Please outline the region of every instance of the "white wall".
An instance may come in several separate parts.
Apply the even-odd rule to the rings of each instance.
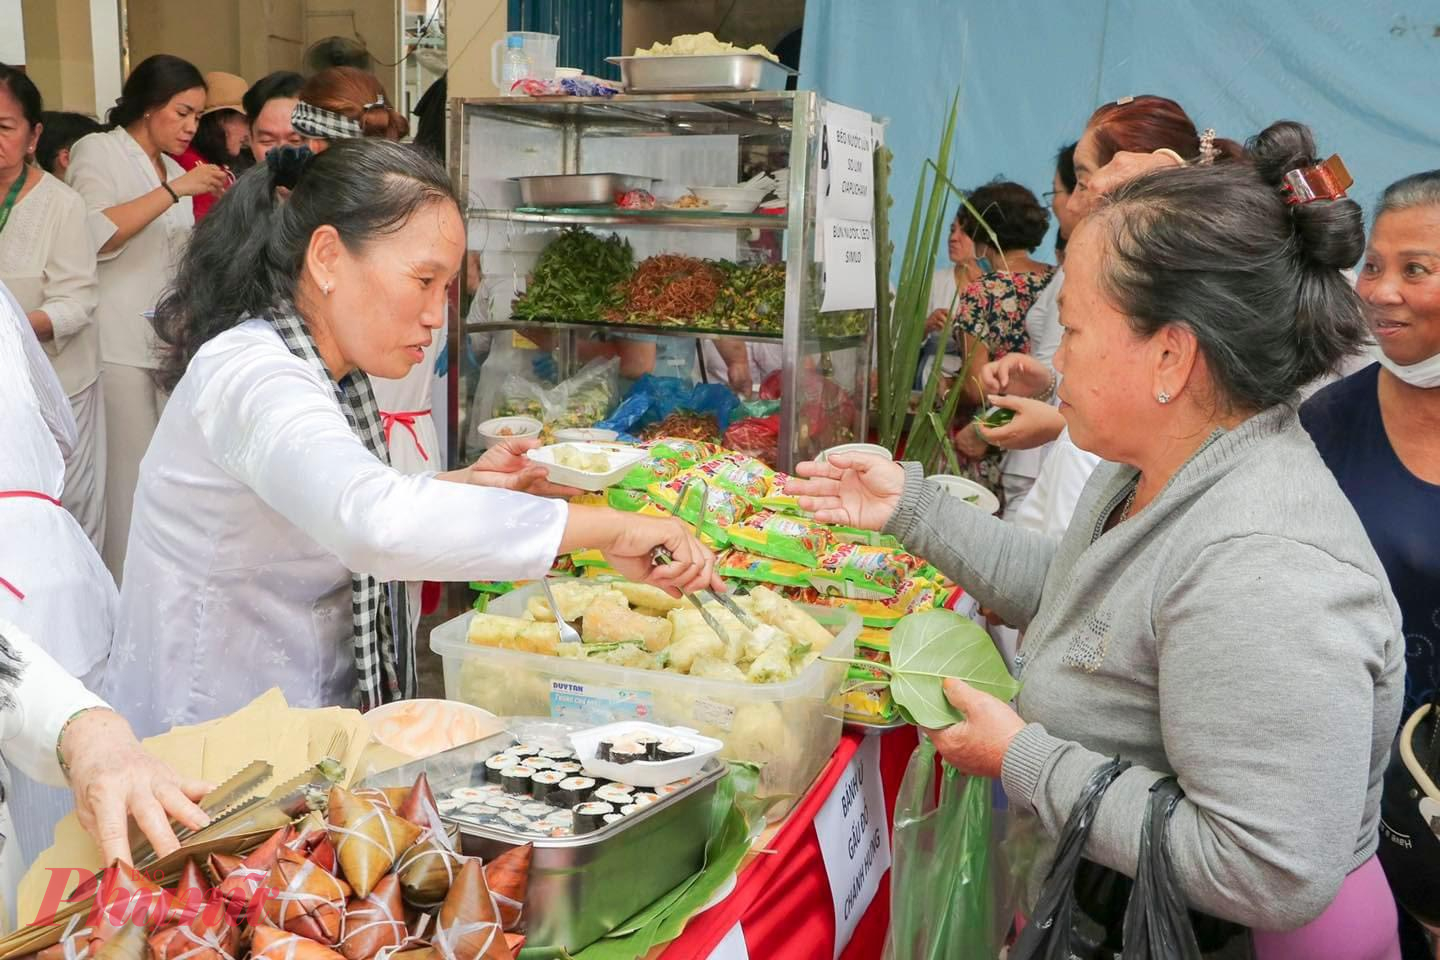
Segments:
[[[7,25],[6,29],[0,32],[0,62],[8,64],[23,64],[25,60],[23,24],[21,8],[21,0],[0,0],[0,22]]]

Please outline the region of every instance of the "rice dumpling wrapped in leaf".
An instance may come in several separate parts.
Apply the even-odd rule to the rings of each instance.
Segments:
[[[348,960],[370,960],[382,949],[395,948],[406,942],[410,936],[399,880],[396,874],[390,873],[382,879],[368,897],[352,900],[346,908],[343,927],[343,936],[338,945],[338,950]]]
[[[207,870],[212,881],[217,885],[223,882],[226,878],[243,864],[243,857],[220,853],[211,853],[207,859]]]
[[[266,920],[275,926],[325,944],[336,944],[340,937],[345,907],[350,890],[342,881],[293,850],[283,848],[266,881],[267,890],[263,902],[263,912]]]
[[[241,931],[226,908],[225,901],[212,897],[194,861],[189,860],[176,889],[172,915],[176,920],[150,936],[150,947],[156,960],[235,960],[240,951]]]
[[[424,829],[443,831],[444,826],[426,773],[422,771],[418,776],[402,802],[396,809],[399,817]]]
[[[389,794],[379,787],[357,787],[350,791],[354,797],[377,805],[387,809],[394,810]]]
[[[171,913],[174,901],[170,894],[140,874],[130,865],[117,860],[103,874],[92,918],[90,937],[92,955],[97,952],[100,945],[109,941],[125,926],[132,923],[140,927],[147,933],[172,920]]]
[[[384,874],[388,873],[397,859],[416,841],[422,832],[421,828],[374,804],[358,799],[346,789],[336,786],[331,789],[329,800],[329,834],[335,848],[340,869],[358,897],[367,897]]]
[[[484,864],[483,870],[486,883],[496,901],[503,929],[513,931],[519,927],[524,907],[533,852],[533,845],[528,843],[514,848]]]
[[[438,913],[431,944],[443,960],[514,960],[504,935],[498,905],[487,884],[480,861],[471,859],[464,865]]]
[[[590,605],[582,622],[582,640],[587,644],[603,644],[640,640],[649,652],[654,653],[666,648],[671,642],[673,628],[668,621],[641,615],[631,610],[623,594],[610,592],[597,597]]]
[[[256,892],[268,877],[290,832],[289,826],[276,831],[259,847],[246,856],[217,886],[218,894],[238,911],[246,909],[252,902]]]
[[[430,832],[401,856],[394,868],[404,899],[411,905],[424,910],[432,909],[442,903],[466,859],[453,849],[443,833]]]
[[[257,926],[252,929],[252,960],[345,960],[341,955],[329,947],[304,937],[268,926]]]
[[[300,853],[307,859],[311,860],[327,872],[334,873],[337,868],[336,853],[328,835],[328,823],[316,812],[312,811],[293,829],[292,836],[285,846]]]

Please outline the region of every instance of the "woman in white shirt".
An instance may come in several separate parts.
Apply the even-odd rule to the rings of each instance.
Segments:
[[[95,256],[86,227],[84,200],[33,161],[41,129],[42,100],[38,89],[24,73],[0,63],[0,201],[0,279],[15,296],[55,368],[69,401],[78,427],[77,444],[66,462],[63,502],[98,549],[102,548],[104,532],[104,420],[100,392],[98,334],[91,317],[96,304]]]
[[[183,153],[195,134],[205,102],[204,80],[194,66],[176,57],[157,55],[140,62],[127,79],[120,98],[108,116],[111,130],[83,138],[73,148],[68,182],[85,199],[92,248],[98,255],[99,302],[96,310],[106,425],[106,517],[105,562],[117,581],[121,578],[138,466],[157,423],[165,398],[152,379],[158,362],[154,334],[147,317],[170,278],[193,225],[191,196],[222,191],[229,180],[222,168],[202,163],[187,173],[168,155]]]
[[[173,849],[175,841],[155,800],[186,823],[193,823],[194,806],[176,788],[174,776],[141,754],[127,725],[107,711],[65,723],[79,711],[104,705],[76,676],[98,681],[108,653],[116,599],[115,588],[78,523],[56,503],[64,472],[62,455],[75,441],[75,426],[66,397],[19,304],[0,285],[0,422],[6,426],[0,441],[0,623],[0,754],[13,768],[6,779],[10,810],[0,803],[0,928],[11,911],[20,869],[49,844],[52,825],[76,803],[57,765],[57,741],[71,768],[69,783],[80,794],[80,820],[100,840],[106,859],[126,855],[125,809],[131,806],[159,849]],[[193,784],[187,795],[199,797],[204,788]],[[15,685],[20,660],[27,664]]]
[[[414,642],[400,580],[534,579],[545,575],[558,554],[585,547],[602,549],[622,575],[674,589],[720,588],[711,555],[681,522],[578,506],[486,486],[532,487],[536,480],[516,446],[502,448],[467,470],[407,476],[390,467],[369,375],[402,378],[445,320],[446,292],[466,253],[464,223],[445,171],[421,152],[382,140],[340,140],[318,155],[285,148],[242,177],[196,231],[173,288],[158,307],[156,326],[171,349],[163,372],[174,389],[141,469],[115,645],[106,688],[110,700],[146,734],[231,712],[271,686],[280,686],[293,705],[374,705],[414,694]],[[650,558],[656,546],[665,546],[675,562],[655,568]]]

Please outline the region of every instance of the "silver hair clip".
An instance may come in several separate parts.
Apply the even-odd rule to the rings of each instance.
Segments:
[[[363,105],[363,109],[368,111],[369,109],[382,108],[386,106],[386,101],[384,95],[380,94],[375,101]]]
[[[1219,157],[1219,151],[1215,146],[1216,131],[1212,128],[1206,128],[1201,135],[1199,143],[1199,157],[1198,164],[1203,165],[1210,165]]]
[[[1120,98],[1115,101],[1115,105],[1127,105],[1134,102],[1135,98],[1132,94],[1131,96],[1125,96]]]

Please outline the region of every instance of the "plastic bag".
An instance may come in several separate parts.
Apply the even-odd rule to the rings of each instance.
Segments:
[[[1054,859],[1030,920],[1009,953],[1011,960],[1159,960],[1197,960],[1245,931],[1238,925],[1189,910],[1175,878],[1169,855],[1165,829],[1183,793],[1173,778],[1161,779],[1152,786],[1140,843],[1136,880],[1084,859],[1082,855],[1104,791],[1130,764],[1115,758],[1095,772],[1077,800],[1062,831]]]
[[[891,898],[891,926],[885,952],[885,960],[940,960],[997,957],[1010,921],[1008,905],[1000,902],[995,892],[1002,889],[999,849],[992,839],[992,780],[965,776],[947,764],[942,767],[937,802],[935,748],[924,738],[911,756],[895,806]]]
[[[569,379],[551,387],[533,377],[533,371],[513,372],[506,378],[496,402],[496,416],[530,416],[540,420],[549,430],[579,427],[590,427],[607,416],[619,390],[619,359],[594,360]]]
[[[723,433],[740,401],[728,388],[718,384],[692,384],[684,379],[646,374],[636,381],[630,392],[609,418],[596,426],[635,436],[646,426],[659,422],[677,411],[713,415]]]

